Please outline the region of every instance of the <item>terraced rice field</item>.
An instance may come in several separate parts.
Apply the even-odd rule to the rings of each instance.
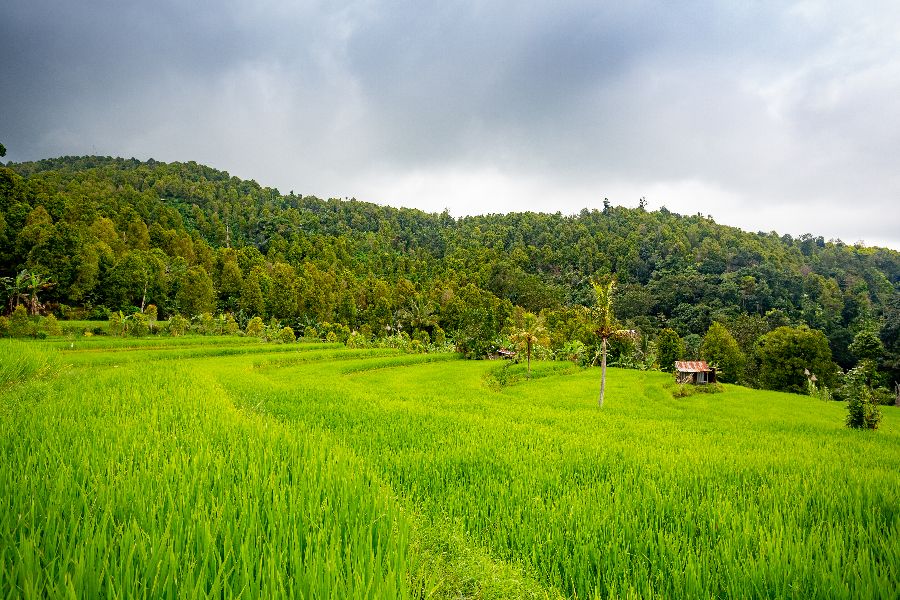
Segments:
[[[900,410],[885,407],[882,428],[875,433],[846,430],[843,404],[733,387],[721,394],[672,399],[665,374],[610,369],[606,406],[597,410],[598,369],[580,370],[562,363],[539,363],[530,382],[514,366],[507,385],[499,385],[497,361],[466,362],[453,355],[400,355],[392,350],[350,350],[338,345],[269,345],[238,338],[116,340],[80,337],[78,341],[0,342],[0,597],[456,598],[661,597],[897,598],[900,591]]]

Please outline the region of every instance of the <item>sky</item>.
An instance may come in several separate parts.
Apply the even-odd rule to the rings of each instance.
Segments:
[[[683,214],[701,213],[744,230],[813,235],[900,249],[900,2],[893,0],[796,2],[764,1],[504,2],[254,1],[6,0],[0,13],[0,137],[12,161],[90,154],[202,163],[280,190],[463,215],[528,211],[573,213],[602,206],[605,197],[615,205],[661,207]]]

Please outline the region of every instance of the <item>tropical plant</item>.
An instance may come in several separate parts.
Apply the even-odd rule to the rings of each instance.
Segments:
[[[520,309],[514,312],[509,335],[510,341],[521,351],[525,351],[527,358],[527,366],[528,378],[532,376],[530,367],[532,352],[535,345],[544,345],[549,344],[549,336],[542,317]]]
[[[603,281],[591,281],[595,294],[595,304],[589,309],[589,316],[593,329],[594,334],[601,339],[601,382],[598,403],[599,408],[603,407],[605,392],[607,357],[607,347],[608,341],[619,329],[614,313],[613,303],[616,284],[615,279],[609,278]]]

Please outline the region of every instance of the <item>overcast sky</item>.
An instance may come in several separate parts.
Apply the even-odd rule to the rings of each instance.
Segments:
[[[575,2],[532,0],[528,2],[370,2],[56,0],[6,0],[0,10],[0,137],[13,161],[88,154],[200,162],[287,192],[342,197],[459,215],[526,210],[571,213],[602,206],[603,199],[630,207],[646,196],[649,208],[712,215],[717,221],[750,230],[815,235],[900,249],[900,2],[889,0],[834,2]]]

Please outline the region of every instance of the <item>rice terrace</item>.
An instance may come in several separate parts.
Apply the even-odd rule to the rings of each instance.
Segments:
[[[609,368],[606,406],[595,405],[599,370],[537,360],[528,379],[524,364],[462,360],[454,353],[406,354],[391,348],[352,349],[337,343],[271,344],[247,337],[70,338],[35,341],[1,340],[0,453],[0,591],[3,597],[178,597],[481,598],[700,597],[885,598],[897,595],[900,570],[900,412],[887,406],[877,434],[845,428],[842,403],[727,384],[722,393],[673,397],[670,373]]]

